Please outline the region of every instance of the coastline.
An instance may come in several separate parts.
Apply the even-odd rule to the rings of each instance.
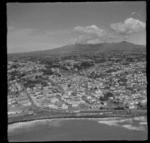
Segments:
[[[26,127],[25,128],[31,127],[38,124],[40,125],[41,124],[47,124],[48,122],[49,126],[58,126],[61,121],[68,120],[92,120],[100,122],[98,123],[112,124],[113,126],[113,123],[118,122],[123,122],[134,119],[135,120],[142,121],[142,122],[146,120],[147,120],[145,116],[140,116],[138,117],[131,117],[125,118],[119,117],[115,117],[99,118],[61,118],[45,119],[39,119],[35,120],[37,119],[30,121],[21,122],[13,123],[8,125],[8,132],[12,132],[16,129],[22,128]]]
[[[136,110],[131,112],[127,111],[122,111],[118,110],[120,111],[115,110],[117,111],[113,111],[109,110],[111,111],[101,111],[97,113],[98,112],[90,112],[76,113],[74,112],[70,113],[54,112],[51,113],[47,111],[37,113],[37,114],[26,115],[13,117],[8,117],[8,125],[15,123],[21,122],[25,122],[37,120],[51,119],[55,119],[70,118],[68,119],[75,118],[103,118],[101,119],[108,118],[132,118],[142,116],[147,116],[147,111],[145,110],[140,111],[139,109],[138,111]]]

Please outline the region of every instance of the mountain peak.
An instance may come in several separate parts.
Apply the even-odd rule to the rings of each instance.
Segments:
[[[37,55],[38,52],[38,55],[48,56],[63,55],[70,55],[78,53],[82,54],[86,54],[103,53],[107,53],[111,51],[120,51],[124,52],[133,51],[137,52],[142,50],[143,52],[146,49],[144,45],[138,45],[125,41],[121,41],[123,42],[106,43],[90,44],[84,44],[78,43],[72,44],[57,48],[53,49],[46,50],[42,51],[39,51],[29,52],[25,54],[33,55]]]

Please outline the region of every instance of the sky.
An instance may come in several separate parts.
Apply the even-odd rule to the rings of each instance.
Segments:
[[[132,43],[142,45],[146,45],[146,2],[133,2],[97,2],[63,3],[7,3],[7,53],[13,53],[24,52],[41,50],[57,48],[66,45],[77,43],[90,44],[103,43],[120,42],[125,40]]]

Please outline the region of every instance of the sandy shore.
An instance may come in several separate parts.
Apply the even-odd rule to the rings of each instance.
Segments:
[[[10,124],[8,126],[8,132],[12,132],[17,129],[24,128],[30,128],[30,130],[33,126],[34,127],[38,125],[43,125],[57,127],[61,125],[61,121],[66,120],[93,120],[98,121],[98,123],[106,124],[112,126],[118,126],[118,123],[122,123],[128,121],[130,123],[131,123],[133,119],[134,120],[142,121],[141,123],[140,123],[141,125],[143,121],[143,123],[144,124],[146,124],[146,117],[142,117],[144,116],[140,117],[130,118],[125,119],[117,117],[105,118],[70,118],[48,119],[37,120],[31,121],[21,122]],[[133,128],[129,125],[123,127],[127,128]]]

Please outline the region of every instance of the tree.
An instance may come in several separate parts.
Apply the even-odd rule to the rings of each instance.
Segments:
[[[80,66],[84,69],[88,68],[93,65],[93,62],[89,62],[83,61],[85,62],[82,62]]]
[[[19,67],[16,65],[12,65],[11,69],[12,68],[17,69]]]
[[[42,71],[43,73],[43,75],[51,75],[55,73],[49,68],[48,68]]]
[[[120,106],[122,105],[119,106],[114,108],[114,110],[124,110],[125,109],[124,106]]]
[[[38,78],[37,74],[35,77],[36,81]]]
[[[100,97],[100,100],[102,101],[106,101],[110,98],[108,97],[113,97],[114,95],[110,92],[106,92],[108,93],[104,93],[104,97]]]

